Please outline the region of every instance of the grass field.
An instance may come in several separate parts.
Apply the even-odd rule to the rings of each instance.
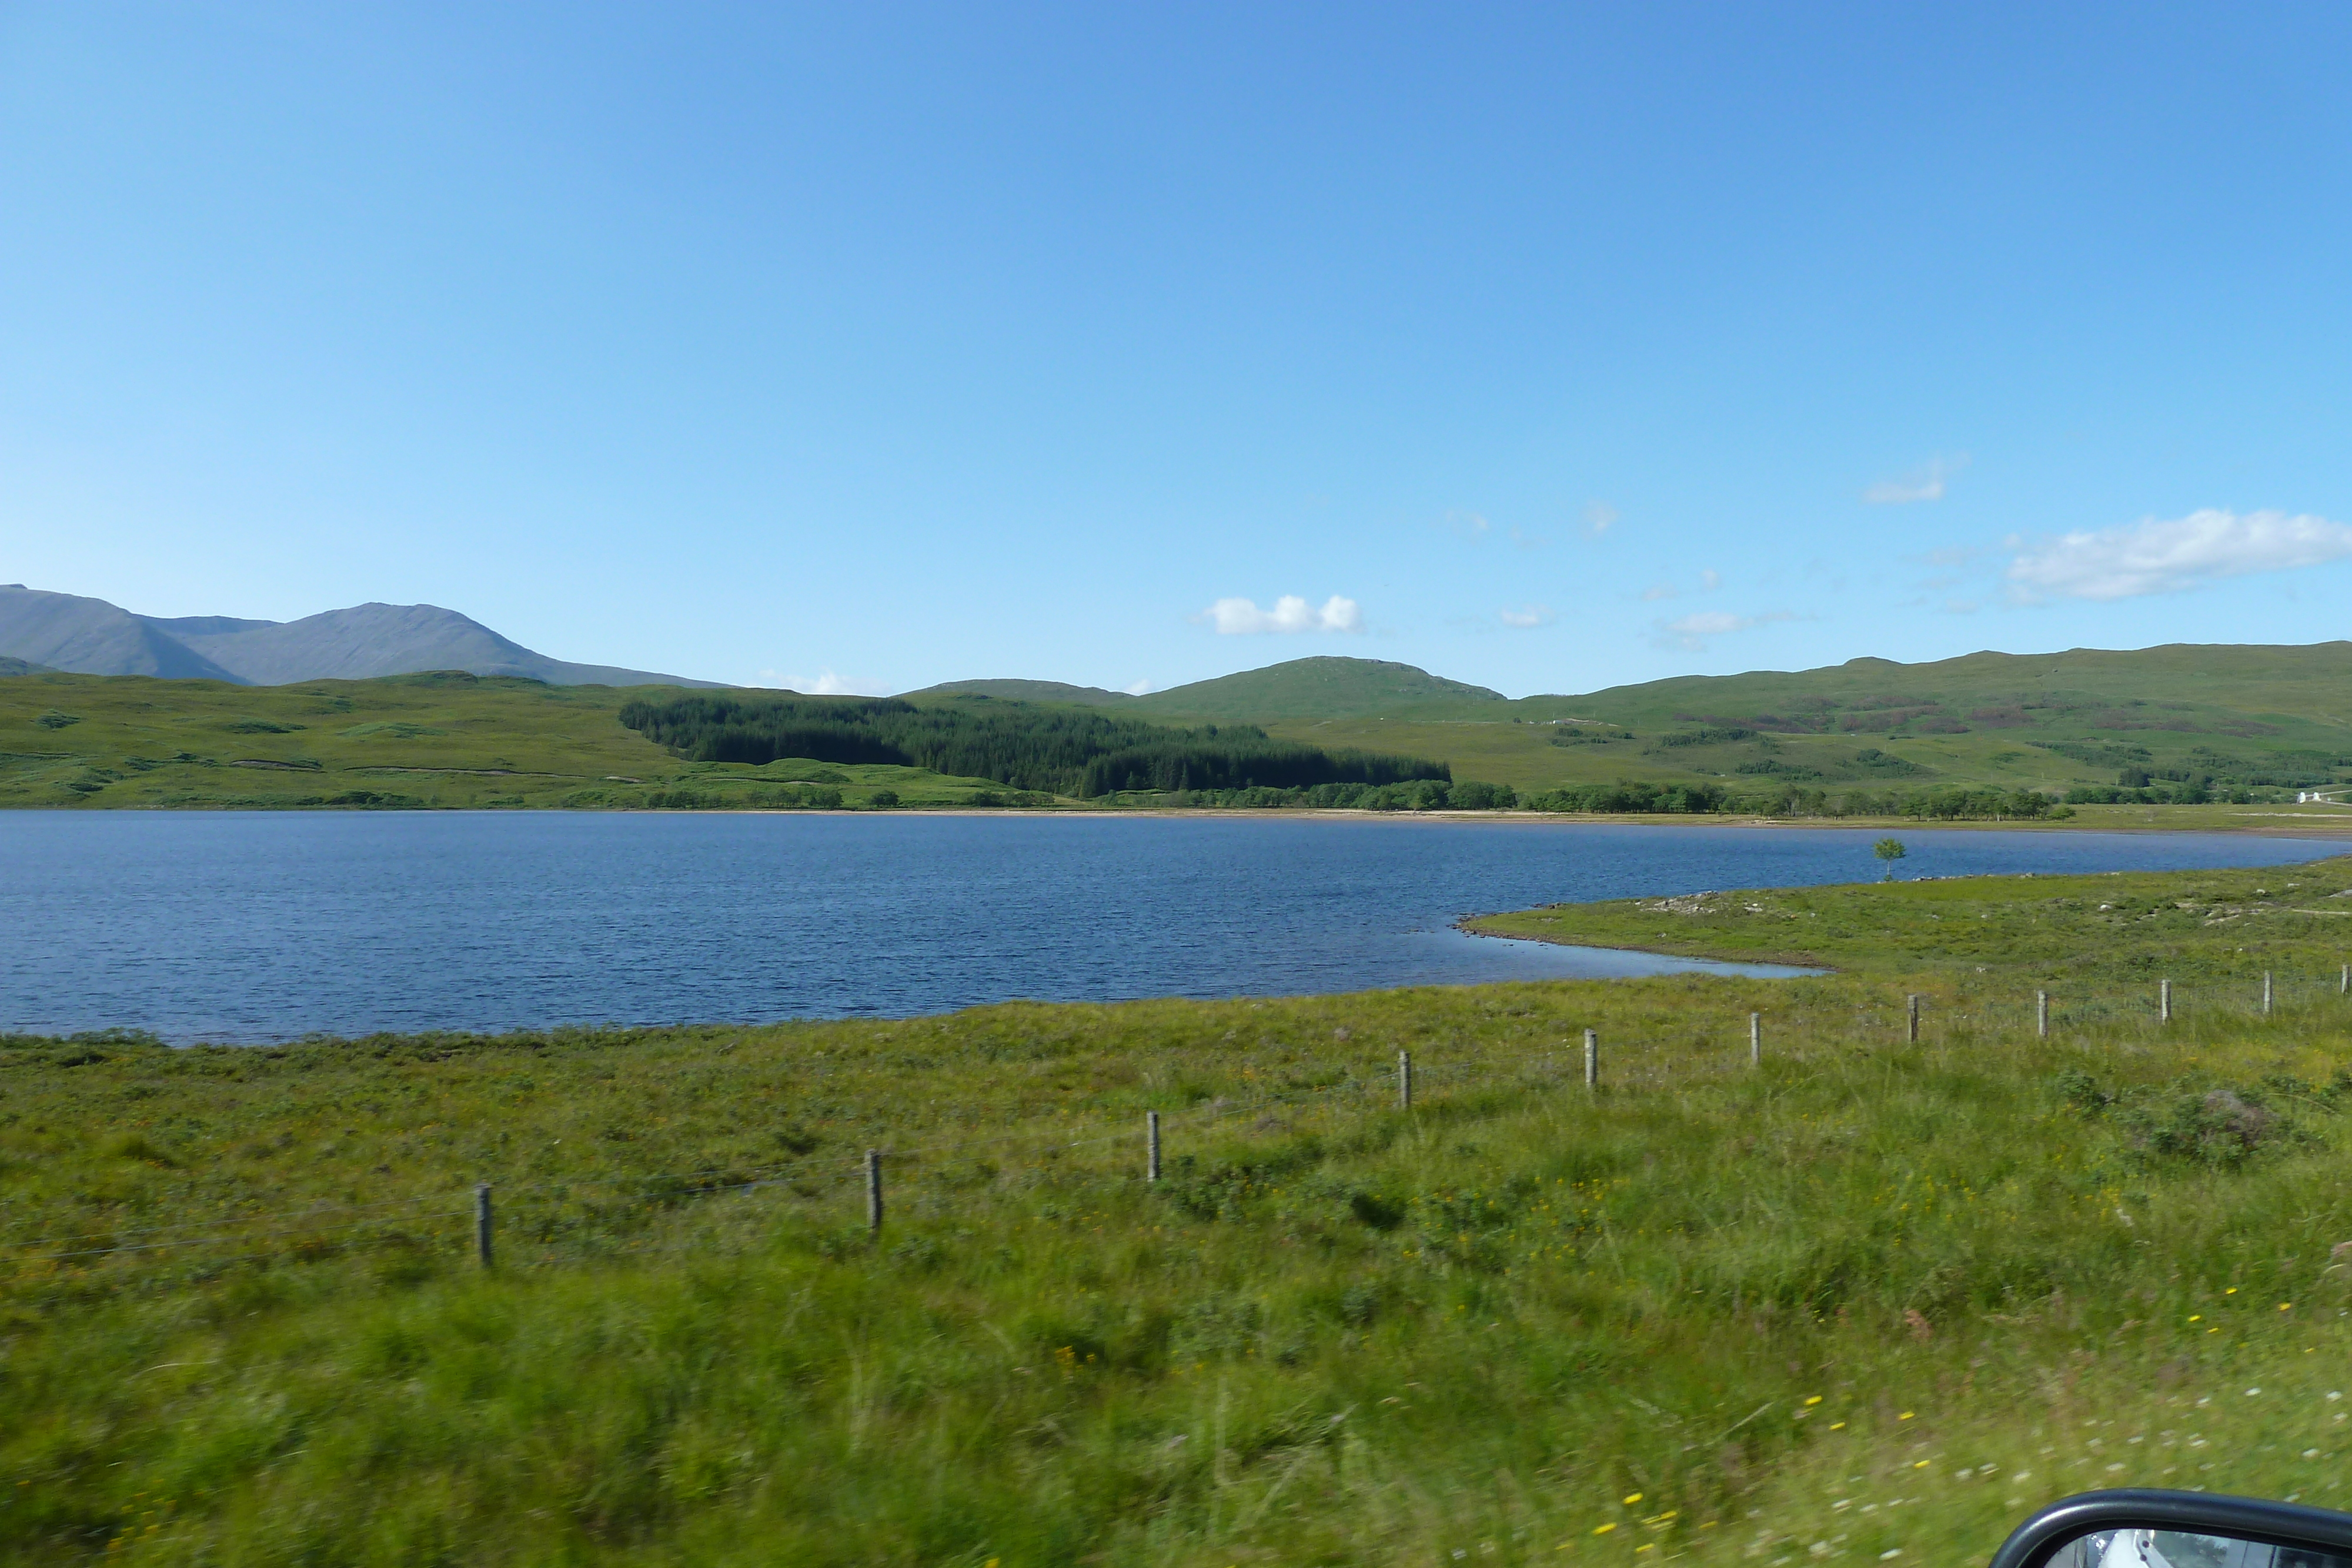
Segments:
[[[1910,976],[1999,974],[2005,988],[2072,983],[2096,994],[2144,992],[2156,979],[2169,977],[2208,998],[2219,988],[2242,988],[2267,967],[2320,976],[2331,994],[2339,989],[2341,964],[2352,958],[2352,882],[2336,860],[2313,868],[2282,867],[2264,871],[1956,878],[1744,892],[1552,906],[1483,917],[1466,924],[1481,934],[1711,957],[1832,966],[1849,973],[1901,972]]]
[[[519,678],[436,674],[270,687],[55,674],[0,679],[0,806],[199,808],[376,807],[639,807],[659,805],[867,805],[887,789],[903,805],[965,805],[1003,787],[903,767],[779,762],[761,768],[687,763],[618,723],[617,709],[637,688],[557,686]]]
[[[1680,1556],[1775,1565],[1980,1561],[2030,1506],[2093,1484],[2164,1483],[2343,1502],[2352,1334],[2346,1103],[2352,1004],[2336,993],[2352,861],[2252,872],[1919,883],[1528,913],[1547,936],[1829,958],[1838,975],[1788,983],[1694,977],[1438,989],[1254,1002],[996,1007],[937,1019],[184,1050],[106,1040],[0,1043],[0,1536],[11,1562],[202,1563],[1612,1563]],[[497,1266],[467,1260],[474,1182],[495,1184]],[[861,1158],[885,1150],[886,1225],[864,1228]],[[1164,1114],[1166,1179],[1142,1180],[1145,1111]],[[1579,1031],[1601,1038],[1603,1086],[1582,1087]],[[2053,1037],[2032,1032],[2035,988],[2057,991]],[[2179,1017],[2155,1020],[2156,977],[2178,981]],[[1397,1051],[1416,1066],[1412,1107],[1396,1104]],[[1906,1040],[1906,994],[1925,996],[1922,1039]],[[1748,1013],[1763,1014],[1763,1061],[1748,1064]]]

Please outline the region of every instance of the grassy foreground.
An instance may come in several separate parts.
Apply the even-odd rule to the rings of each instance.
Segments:
[[[2330,921],[2276,912],[2352,890],[2352,860],[2294,869],[1817,890],[1807,951],[1837,953],[1841,975],[1780,984],[1706,977],[1452,988],[1255,1002],[998,1007],[927,1019],[169,1050],[131,1040],[0,1042],[0,1536],[10,1562],[207,1563],[1344,1563],[1981,1561],[2023,1509],[2098,1483],[2197,1485],[2342,1504],[2352,1351],[2347,1103],[2352,1027]],[[2030,990],[2062,956],[2122,882],[2135,893],[2044,1041],[2031,1030]],[[2011,910],[1995,946],[1955,954],[1944,931],[1968,889]],[[478,1270],[467,1254],[472,1183],[496,1184],[498,1266]],[[2182,1016],[2158,1025],[2134,959],[2184,977]],[[866,1234],[860,1156],[886,1149],[887,1224]],[[1145,1110],[1164,1113],[1167,1179],[1142,1181]],[[2138,919],[2168,890],[2221,925]],[[1601,1038],[1603,1088],[1581,1085],[1580,1030]],[[2283,979],[2272,1017],[2244,1006],[2263,967]],[[1906,1041],[1902,996],[1927,995],[1923,1039]],[[1414,1059],[1414,1105],[1396,1105],[1397,1051]],[[1763,1062],[1748,1063],[1748,1012],[1764,1014]]]

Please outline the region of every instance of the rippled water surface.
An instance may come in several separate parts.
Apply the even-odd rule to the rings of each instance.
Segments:
[[[0,1027],[47,1032],[138,1026],[176,1040],[286,1039],[310,1032],[510,1028],[590,1021],[738,1020],[933,1011],[1004,998],[1096,999],[1333,991],[1421,983],[1641,973],[1704,967],[1644,956],[1469,938],[1449,928],[1457,916],[1546,902],[1871,879],[1875,831],[1319,819],[745,814],[3,812],[0,829]],[[2267,865],[2336,852],[2325,842],[2243,836],[1909,831],[1906,875]]]

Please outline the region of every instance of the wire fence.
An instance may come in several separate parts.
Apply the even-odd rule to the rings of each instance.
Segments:
[[[2329,1004],[2352,1008],[2352,965],[2330,976],[2267,973],[2239,982],[2185,985],[2159,979],[2136,988],[2013,994],[1956,988],[1944,996],[1885,994],[1859,1001],[1791,990],[1777,1008],[1751,1012],[1735,1032],[1715,1015],[1626,1040],[1585,1030],[1535,1048],[1513,1041],[1511,1061],[1417,1061],[1411,1053],[1293,1065],[1315,1082],[1213,1099],[1181,1109],[1135,1110],[1078,1128],[1028,1127],[901,1144],[881,1141],[854,1158],[812,1153],[766,1164],[487,1184],[369,1202],[279,1207],[256,1193],[236,1212],[144,1227],[98,1225],[28,1237],[25,1226],[0,1233],[0,1284],[75,1278],[106,1268],[185,1261],[205,1275],[247,1261],[299,1261],[389,1251],[506,1268],[715,1249],[723,1239],[622,1235],[614,1224],[633,1213],[640,1227],[720,1200],[781,1194],[807,1204],[836,1203],[863,1186],[866,1230],[883,1230],[898,1192],[993,1155],[1050,1167],[1070,1155],[1125,1146],[1126,1180],[1184,1180],[1184,1161],[1223,1124],[1254,1115],[1266,1130],[1376,1114],[1468,1110],[1473,1093],[1524,1103],[1528,1096],[1601,1091],[1617,1097],[1737,1075],[1775,1061],[1803,1060],[1823,1046],[1939,1044],[2075,1037],[2157,1039],[2306,1016]],[[1163,1156],[1172,1145],[1179,1169],[1171,1176]]]

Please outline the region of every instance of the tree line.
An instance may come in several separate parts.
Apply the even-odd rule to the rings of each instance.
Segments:
[[[1185,729],[1090,712],[982,700],[931,707],[897,699],[696,694],[664,700],[631,700],[618,713],[622,724],[691,760],[760,765],[789,758],[840,764],[894,764],[1002,783],[1015,789],[1089,798],[1129,790],[1299,789],[1334,784],[1384,786],[1416,780],[1452,781],[1448,765],[1426,759],[1276,741],[1254,726],[1209,726]]]

